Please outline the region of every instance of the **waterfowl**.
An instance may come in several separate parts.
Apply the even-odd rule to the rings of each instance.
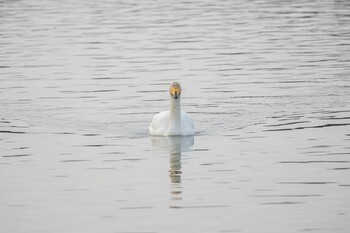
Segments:
[[[182,90],[180,84],[177,82],[173,82],[171,85],[169,90],[170,94],[170,111],[164,111],[159,113],[154,116],[150,125],[149,128],[150,135],[155,136],[189,136],[195,134],[193,121],[188,113],[181,111],[181,96]]]

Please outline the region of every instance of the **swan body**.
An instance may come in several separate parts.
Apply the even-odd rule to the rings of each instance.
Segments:
[[[189,114],[181,111],[181,104],[180,100],[181,92],[181,87],[178,82],[174,82],[170,87],[170,111],[166,111],[156,114],[153,118],[151,123],[149,127],[149,131],[152,136],[189,136],[195,134],[193,122]]]
[[[170,115],[170,111],[164,111],[159,113],[154,116],[150,125],[149,130],[150,134],[154,136],[185,136],[194,135],[194,125],[192,120],[190,116],[185,112],[181,112],[181,119],[179,123],[171,123],[170,120],[171,119]]]

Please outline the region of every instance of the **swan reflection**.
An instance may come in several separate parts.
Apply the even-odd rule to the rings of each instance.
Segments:
[[[171,200],[182,200],[182,194],[181,177],[182,173],[181,168],[181,160],[182,152],[190,151],[194,143],[194,136],[172,136],[170,137],[151,137],[152,143],[152,148],[157,150],[166,151],[169,153],[170,164],[170,168],[169,173],[171,185]]]

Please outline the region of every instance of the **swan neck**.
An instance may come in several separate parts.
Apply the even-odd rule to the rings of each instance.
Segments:
[[[171,98],[170,109],[170,121],[175,124],[180,124],[181,122],[181,111],[180,98],[176,99]]]

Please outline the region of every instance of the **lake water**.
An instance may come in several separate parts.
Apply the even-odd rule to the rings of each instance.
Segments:
[[[313,232],[346,233],[350,228],[350,4],[348,0],[254,1],[213,1],[109,0],[19,1],[1,0],[0,8],[0,231],[14,233],[81,232],[122,233],[203,232],[267,232]],[[194,137],[149,137],[148,127],[153,115],[169,108],[168,86],[173,81],[179,81],[183,88],[182,109],[192,115],[197,133]]]

